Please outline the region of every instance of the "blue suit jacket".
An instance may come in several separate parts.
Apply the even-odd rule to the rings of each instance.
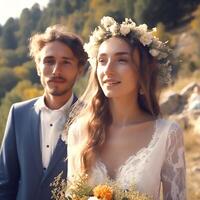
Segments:
[[[59,173],[63,171],[63,178],[67,177],[67,163],[65,159],[67,155],[67,146],[60,138],[56,147],[47,169],[43,170],[40,142],[40,112],[35,109],[34,105],[37,99],[27,101],[14,104],[11,108],[9,114],[5,131],[4,138],[1,148],[0,157],[0,200],[50,200],[52,195],[50,184]],[[78,99],[75,97],[73,103]]]

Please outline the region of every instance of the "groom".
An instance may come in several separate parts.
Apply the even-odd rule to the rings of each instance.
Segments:
[[[40,77],[41,83],[44,88],[44,95],[40,97],[23,102],[14,104],[11,108],[8,118],[0,153],[0,200],[51,200],[51,189],[50,184],[59,173],[63,171],[63,178],[66,178],[67,168],[65,159],[67,150],[65,144],[60,137],[64,127],[70,107],[78,98],[72,93],[72,89],[86,62],[87,57],[83,49],[82,42],[78,36],[74,34],[65,31],[63,26],[56,25],[48,28],[43,34],[35,34],[30,41],[30,54],[33,58],[36,64],[37,72]]]

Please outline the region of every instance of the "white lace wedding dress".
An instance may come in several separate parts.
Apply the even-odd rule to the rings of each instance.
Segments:
[[[136,154],[130,156],[122,166],[118,170],[116,176],[116,180],[124,189],[128,189],[130,185],[134,182],[139,191],[152,196],[156,200],[160,199],[160,193],[161,183],[163,188],[163,200],[186,200],[185,175],[185,171],[184,148],[182,131],[176,123],[162,119],[158,119],[155,123],[156,125],[154,134],[148,146],[143,148]],[[80,163],[78,159],[76,159],[77,153],[77,148],[81,148],[84,141],[78,126],[72,126],[69,131],[68,140],[68,177],[69,179],[75,174],[79,173],[80,167]],[[104,183],[108,177],[108,173],[105,164],[99,160],[98,160],[92,168],[92,174],[89,181],[93,185]]]

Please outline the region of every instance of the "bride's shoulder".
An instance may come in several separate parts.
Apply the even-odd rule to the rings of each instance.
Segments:
[[[160,118],[156,121],[158,121],[158,125],[160,129],[160,130],[164,130],[168,133],[166,134],[174,134],[182,132],[182,128],[180,126],[176,121],[163,118]]]

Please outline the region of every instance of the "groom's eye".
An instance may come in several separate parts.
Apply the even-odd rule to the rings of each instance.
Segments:
[[[44,57],[43,64],[48,65],[54,65],[56,61],[55,60],[53,57],[50,56],[45,58]]]

